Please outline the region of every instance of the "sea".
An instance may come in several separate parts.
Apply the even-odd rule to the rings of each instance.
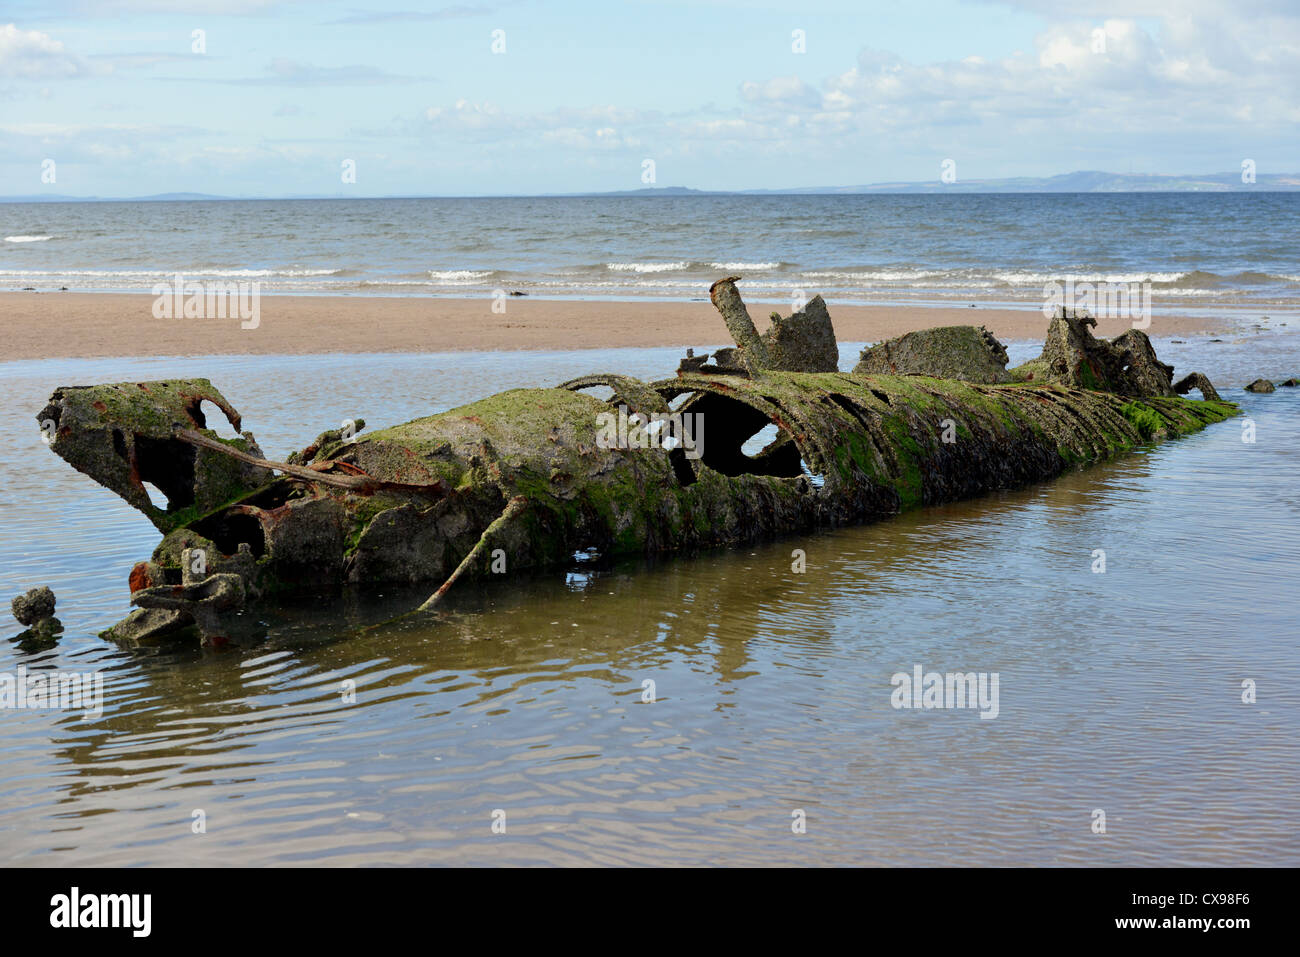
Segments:
[[[1189,306],[1231,305],[1247,310],[1300,302],[1300,194],[1296,192],[1188,193],[717,196],[0,203],[0,289],[146,291],[175,277],[260,281],[264,293],[388,296],[489,296],[499,289],[553,298],[672,299],[703,297],[719,273],[742,275],[747,297],[781,302],[817,293],[842,303],[917,302],[1021,303],[1041,299],[1048,282],[1149,282],[1157,300]]]

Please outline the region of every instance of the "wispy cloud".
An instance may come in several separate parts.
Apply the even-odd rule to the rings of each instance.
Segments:
[[[389,73],[370,65],[320,66],[284,58],[275,58],[267,65],[265,75],[256,77],[228,78],[169,78],[197,82],[246,86],[284,86],[307,87],[338,86],[369,86],[389,84],[403,84],[431,81],[433,77],[406,76]]]
[[[0,76],[13,78],[42,80],[86,76],[94,72],[86,60],[65,50],[63,43],[40,31],[19,29],[13,22],[0,27]]]
[[[431,11],[411,11],[407,10],[389,11],[356,11],[337,19],[326,22],[331,25],[363,25],[402,22],[426,22],[486,15],[495,12],[497,7],[477,4],[451,6]]]
[[[104,65],[111,69],[135,69],[146,68],[165,63],[200,62],[192,53],[184,53],[149,51],[106,54],[89,54],[86,59]]]

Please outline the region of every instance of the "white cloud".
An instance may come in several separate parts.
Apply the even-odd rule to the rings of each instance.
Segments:
[[[584,149],[646,143],[654,156],[713,156],[723,162],[800,154],[833,158],[885,156],[916,178],[925,178],[938,157],[956,155],[1004,174],[1028,170],[1043,172],[1127,167],[1135,155],[1162,156],[1169,172],[1203,172],[1231,168],[1267,140],[1282,152],[1293,142],[1300,108],[1293,95],[1300,86],[1300,17],[1271,0],[1249,8],[1197,0],[1169,15],[1159,5],[1138,1],[1134,12],[1153,16],[1112,15],[1114,4],[1085,2],[1065,19],[1050,17],[1028,51],[1000,57],[968,56],[951,61],[916,63],[884,50],[865,49],[851,67],[813,81],[807,76],[755,77],[738,85],[735,105],[721,109],[703,107],[681,116],[606,107],[519,113],[495,104],[464,101],[426,111],[427,127],[487,149],[505,145],[514,150],[545,144]]]
[[[55,40],[45,33],[20,29],[12,22],[0,28],[0,76],[24,79],[43,79],[73,77],[90,74],[91,70],[84,60],[66,51],[62,42]]]
[[[543,145],[561,146],[566,148],[611,150],[639,147],[642,139],[634,132],[655,127],[659,121],[658,113],[602,106],[524,113],[509,112],[491,101],[477,102],[461,99],[450,106],[428,108],[424,113],[425,124],[414,132],[459,135],[468,140],[486,144],[497,143],[511,151]]]
[[[820,97],[817,91],[796,76],[774,78],[763,83],[749,82],[743,83],[740,90],[742,98],[749,102],[758,102],[779,103],[793,106],[797,105],[814,106],[820,104]]]
[[[1114,132],[1204,129],[1223,133],[1238,125],[1284,127],[1294,119],[1293,93],[1300,85],[1296,44],[1300,19],[1292,17],[1268,30],[1255,23],[1235,27],[1252,38],[1245,44],[1240,35],[1217,44],[1202,43],[1211,30],[1230,35],[1234,29],[1211,24],[1187,25],[1153,35],[1132,19],[1052,24],[1037,38],[1035,55],[1018,54],[990,61],[977,57],[932,64],[913,64],[884,51],[864,50],[855,67],[826,79],[815,101],[788,82],[746,83],[739,88],[749,121],[778,125],[790,111],[803,114],[807,127],[882,133],[929,130],[949,124],[986,125],[991,137],[1002,137],[1018,127],[1069,136],[1083,130],[1096,133],[1101,116]]]

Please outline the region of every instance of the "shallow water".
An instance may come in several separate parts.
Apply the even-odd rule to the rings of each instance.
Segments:
[[[570,569],[528,581],[460,590],[438,619],[349,638],[349,629],[411,608],[425,593],[398,589],[288,607],[260,646],[131,655],[93,636],[127,611],[126,572],[159,538],[142,516],[62,463],[40,443],[33,417],[57,384],[207,374],[232,401],[273,458],[349,416],[364,415],[371,430],[512,385],[546,385],[597,367],[657,376],[674,368],[678,350],[608,350],[600,353],[114,360],[0,363],[0,425],[14,440],[0,500],[0,598],[48,582],[68,630],[54,651],[29,653],[0,641],[0,673],[49,668],[104,672],[104,714],[0,710],[0,864],[404,864],[425,863],[1300,864],[1299,660],[1300,492],[1293,474],[1300,447],[1300,389],[1258,396],[1223,387],[1255,424],[1256,443],[1243,443],[1240,419],[1027,489],[919,511],[883,523],[691,558]],[[1156,343],[1163,359],[1206,371],[1219,385],[1300,373],[1298,337],[1272,334]],[[998,673],[999,716],[983,721],[973,710],[894,710],[890,677],[913,669]],[[1257,682],[1258,702],[1242,704],[1242,680]],[[1091,833],[1093,810],[1105,810],[1107,834]],[[806,551],[807,572],[792,573],[792,550]],[[806,813],[807,833],[791,833],[793,811]],[[1106,551],[1106,573],[1092,572],[1096,548]],[[493,811],[505,811],[506,833],[493,833]],[[206,814],[206,833],[192,833],[194,811]],[[345,679],[356,682],[355,704],[339,693]],[[645,680],[654,680],[656,701],[642,703]]]

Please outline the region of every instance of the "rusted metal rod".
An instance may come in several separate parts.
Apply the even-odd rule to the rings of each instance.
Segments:
[[[474,546],[448,578],[443,583],[417,610],[421,612],[433,609],[451,587],[472,564],[480,558],[494,534],[502,528],[528,504],[525,496],[515,496],[507,504],[500,515],[488,525]]]
[[[245,452],[195,431],[177,427],[173,432],[175,437],[187,443],[217,451],[247,464],[274,470],[294,479],[342,488],[362,494],[370,494],[377,490],[416,491],[442,495],[446,493],[446,485],[440,480],[430,483],[411,484],[381,481],[366,475],[334,475],[319,470],[340,463],[328,462],[320,463],[315,467],[306,467],[264,459]]]

